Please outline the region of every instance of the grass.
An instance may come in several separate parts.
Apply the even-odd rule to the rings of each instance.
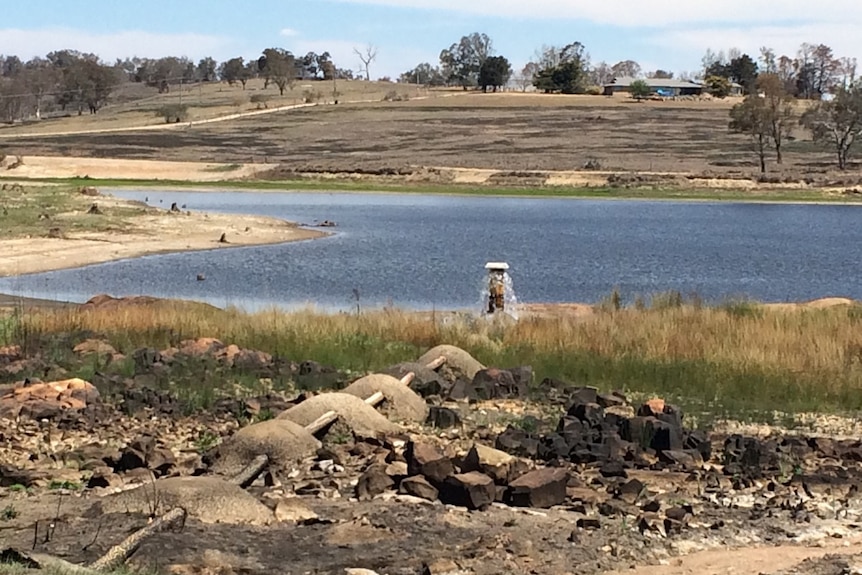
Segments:
[[[538,382],[548,376],[578,385],[592,385],[606,390],[620,389],[637,396],[657,394],[682,404],[691,412],[759,419],[773,417],[773,411],[862,411],[862,308],[855,305],[818,310],[774,311],[750,302],[733,302],[714,308],[664,295],[643,308],[623,307],[617,310],[598,310],[594,315],[580,318],[524,319],[509,326],[467,317],[445,322],[426,316],[393,310],[355,314],[322,315],[311,310],[289,313],[273,310],[254,314],[169,303],[154,307],[88,311],[58,310],[28,313],[19,318],[20,328],[6,334],[7,339],[82,331],[101,333],[124,354],[144,346],[165,348],[180,339],[206,336],[298,361],[309,359],[357,372],[374,371],[401,361],[411,360],[438,343],[449,343],[465,348],[485,364],[497,366],[532,365]],[[173,378],[174,389],[217,395],[219,375],[209,371],[209,383],[190,373]],[[240,385],[253,386],[255,382],[248,378]],[[231,385],[241,380],[234,373]]]
[[[52,185],[48,186],[29,185],[19,190],[4,190],[0,196],[0,231],[4,238],[25,237],[48,237],[53,234],[65,235],[65,233],[122,230],[129,219],[147,212],[145,207],[108,206],[98,197],[88,196],[78,193],[78,186],[83,183],[63,186]],[[88,209],[94,204],[99,206],[100,214],[87,214]]]

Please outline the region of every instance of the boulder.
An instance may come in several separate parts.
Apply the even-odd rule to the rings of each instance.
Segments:
[[[341,392],[357,396],[363,400],[376,393],[382,393],[385,397],[385,401],[380,409],[394,419],[400,421],[421,423],[425,421],[428,415],[428,407],[425,400],[398,379],[390,375],[384,374],[372,374],[355,381],[348,386]]]
[[[510,454],[522,457],[533,458],[538,456],[540,442],[537,438],[518,428],[508,426],[507,429],[497,436],[495,443],[495,447]]]
[[[0,397],[0,419],[7,418],[11,419],[21,416],[33,419],[55,419],[67,412],[84,410],[90,405],[100,403],[100,396],[98,390],[90,383],[78,378],[46,383],[20,384]]]
[[[650,448],[657,451],[668,450],[682,450],[682,439],[681,428],[675,426],[651,416],[637,416],[623,422],[620,432],[622,438],[644,448]]]
[[[427,352],[416,361],[420,364],[426,365],[442,356],[447,358],[446,367],[457,375],[462,376],[469,380],[473,379],[478,371],[482,370],[485,366],[479,362],[463,349],[449,345],[438,345]]]
[[[471,384],[471,390],[477,399],[482,400],[497,399],[520,398],[526,397],[528,393],[528,387],[526,383],[518,384],[511,372],[495,368],[490,368],[478,371],[473,378]]]
[[[288,523],[305,524],[312,523],[318,519],[318,515],[304,504],[298,497],[281,499],[276,505],[275,510],[275,519],[280,522]]]
[[[272,512],[254,497],[240,487],[216,477],[175,477],[144,484],[137,488],[102,498],[99,503],[104,513],[135,513],[160,515],[171,509],[178,507],[184,508],[189,515],[204,523],[242,524],[263,525],[271,523],[273,516]]]
[[[416,476],[408,477],[402,480],[399,487],[399,493],[410,495],[416,497],[430,501],[434,501],[438,499],[439,493],[438,489],[431,485],[423,476]]]
[[[479,444],[475,444],[466,455],[460,467],[462,472],[479,471],[489,476],[499,485],[504,485],[515,479],[514,475],[522,469],[517,464],[518,460],[509,454],[499,450]]]
[[[465,507],[472,510],[480,510],[485,508],[495,501],[496,487],[492,479],[488,476],[478,472],[470,472],[449,476],[440,487],[440,499],[443,503]]]
[[[450,408],[439,406],[429,406],[429,413],[425,423],[430,426],[440,429],[445,429],[461,425],[461,419],[457,412]]]
[[[409,373],[413,373],[414,377],[409,386],[414,392],[423,397],[435,396],[441,396],[445,393],[446,384],[444,380],[436,371],[429,369],[423,364],[416,362],[404,362],[391,366],[383,372],[394,377],[399,380]]]
[[[393,487],[395,484],[394,480],[386,473],[386,465],[382,464],[375,464],[370,466],[360,477],[356,486],[356,496],[361,501],[366,501],[372,499],[376,496],[381,494]]]
[[[566,497],[566,488],[569,477],[568,472],[562,468],[543,468],[525,474],[510,483],[507,497],[512,506],[547,508],[565,503]]]
[[[382,434],[392,434],[400,432],[401,428],[387,419],[375,409],[354,395],[343,393],[323,393],[306,400],[279,414],[278,419],[288,419],[302,426],[307,426],[325,414],[331,411],[336,413],[341,421],[348,426],[355,435],[363,437],[376,437]]]
[[[438,485],[455,472],[454,463],[440,449],[432,444],[411,442],[406,446],[405,457],[408,467],[408,476],[422,475],[434,484]]]
[[[212,467],[213,471],[219,474],[229,476],[235,475],[259,455],[268,455],[271,465],[277,469],[286,469],[293,463],[313,455],[320,446],[320,442],[301,425],[286,419],[273,419],[245,426],[219,446]]]

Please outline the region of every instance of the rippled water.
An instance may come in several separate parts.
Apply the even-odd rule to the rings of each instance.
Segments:
[[[253,309],[272,304],[293,307],[311,303],[328,309],[353,309],[391,305],[420,309],[481,309],[480,293],[487,261],[507,261],[520,302],[596,302],[618,287],[626,299],[674,289],[715,301],[731,297],[749,297],[766,301],[795,301],[829,296],[862,297],[858,276],[862,210],[854,206],[503,198],[485,198],[397,194],[178,192],[148,190],[115,194],[156,205],[187,204],[189,209],[269,215],[308,224],[327,219],[338,222],[334,237],[281,245],[153,256],[75,269],[0,280],[0,292],[81,302],[98,293],[179,297]],[[206,274],[206,282],[195,281],[198,273]]]

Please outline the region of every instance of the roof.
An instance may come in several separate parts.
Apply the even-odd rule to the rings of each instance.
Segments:
[[[702,85],[698,83],[684,80],[657,78],[644,78],[643,81],[653,88],[702,88]],[[631,77],[619,77],[614,79],[610,82],[604,86],[629,87],[631,84],[639,79]]]

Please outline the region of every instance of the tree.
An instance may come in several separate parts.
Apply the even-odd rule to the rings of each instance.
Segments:
[[[819,97],[831,91],[835,85],[839,69],[841,64],[839,60],[835,58],[832,50],[828,45],[820,44],[813,48],[811,52],[811,66],[813,77],[813,87],[815,94]]]
[[[784,140],[790,133],[795,113],[793,97],[787,92],[784,83],[778,75],[773,73],[759,75],[756,83],[757,97],[763,100],[762,109],[757,109],[765,115],[765,122],[776,153],[776,160],[778,164],[783,164],[782,148]]]
[[[819,101],[806,111],[801,118],[801,124],[811,131],[813,139],[818,143],[834,147],[837,157],[839,169],[846,169],[853,149],[862,132],[862,88],[858,83],[848,88],[838,88],[833,99],[829,101]]]
[[[479,73],[484,61],[494,54],[493,43],[490,37],[482,33],[472,33],[441,52],[440,57],[441,68],[447,84],[461,86],[465,89],[479,85]]]
[[[492,87],[494,92],[506,85],[511,77],[512,69],[508,60],[502,56],[492,56],[485,59],[480,68],[478,82],[484,93],[487,92],[488,87]]]
[[[38,57],[30,60],[24,65],[23,78],[26,89],[30,94],[33,102],[34,114],[37,119],[41,120],[44,100],[46,96],[56,90],[61,78],[59,71],[47,60]]]
[[[207,57],[200,60],[196,68],[195,74],[198,81],[209,82],[216,80],[217,63],[212,57]]]
[[[590,71],[590,83],[596,86],[603,86],[613,80],[614,75],[611,67],[606,62],[602,61],[595,65]]]
[[[648,83],[645,80],[639,79],[634,81],[630,85],[630,90],[632,97],[639,101],[645,98],[649,98],[651,94],[651,89]]]
[[[541,61],[549,65],[541,68],[535,77],[534,82],[536,88],[547,93],[560,92],[566,94],[572,94],[583,93],[588,79],[589,57],[586,53],[583,45],[579,42],[575,42],[558,49],[553,47],[543,48],[544,52]]]
[[[526,92],[529,87],[533,85],[536,76],[540,70],[538,64],[534,62],[528,62],[516,76],[515,81],[522,92]]]
[[[641,66],[636,62],[632,60],[626,60],[617,63],[611,67],[611,71],[614,77],[618,78],[623,77],[627,77],[636,78],[640,76],[642,71]]]
[[[366,76],[366,81],[371,81],[370,66],[376,59],[378,54],[377,48],[372,44],[368,44],[362,51],[356,48],[353,49],[354,53],[358,56],[363,66],[361,70]]]
[[[272,81],[279,89],[280,95],[284,95],[285,88],[289,87],[291,91],[296,80],[297,72],[296,62],[292,53],[280,48],[270,48],[263,51],[263,55],[258,59],[258,65],[259,71],[265,76],[265,86]]]
[[[766,172],[766,153],[769,143],[769,126],[766,120],[766,113],[763,100],[755,95],[748,95],[741,103],[734,105],[730,112],[729,130],[748,135],[751,139],[759,160],[761,174]]]
[[[222,81],[226,81],[230,86],[234,86],[237,82],[241,82],[244,90],[247,79],[244,72],[246,69],[243,57],[235,57],[223,62],[219,67],[219,76]]]
[[[727,77],[715,75],[710,75],[704,81],[704,87],[708,93],[714,97],[723,99],[730,95],[732,86],[730,81]]]
[[[675,73],[661,69],[657,69],[647,77],[658,79],[673,79]]]
[[[726,70],[727,74],[726,77],[742,86],[746,94],[751,92],[754,88],[758,73],[757,63],[747,54],[743,54],[732,59],[728,65]]]
[[[403,73],[398,80],[402,83],[415,84],[422,84],[430,86],[441,86],[445,85],[445,80],[439,67],[434,66],[429,63],[421,63],[413,69]]]

